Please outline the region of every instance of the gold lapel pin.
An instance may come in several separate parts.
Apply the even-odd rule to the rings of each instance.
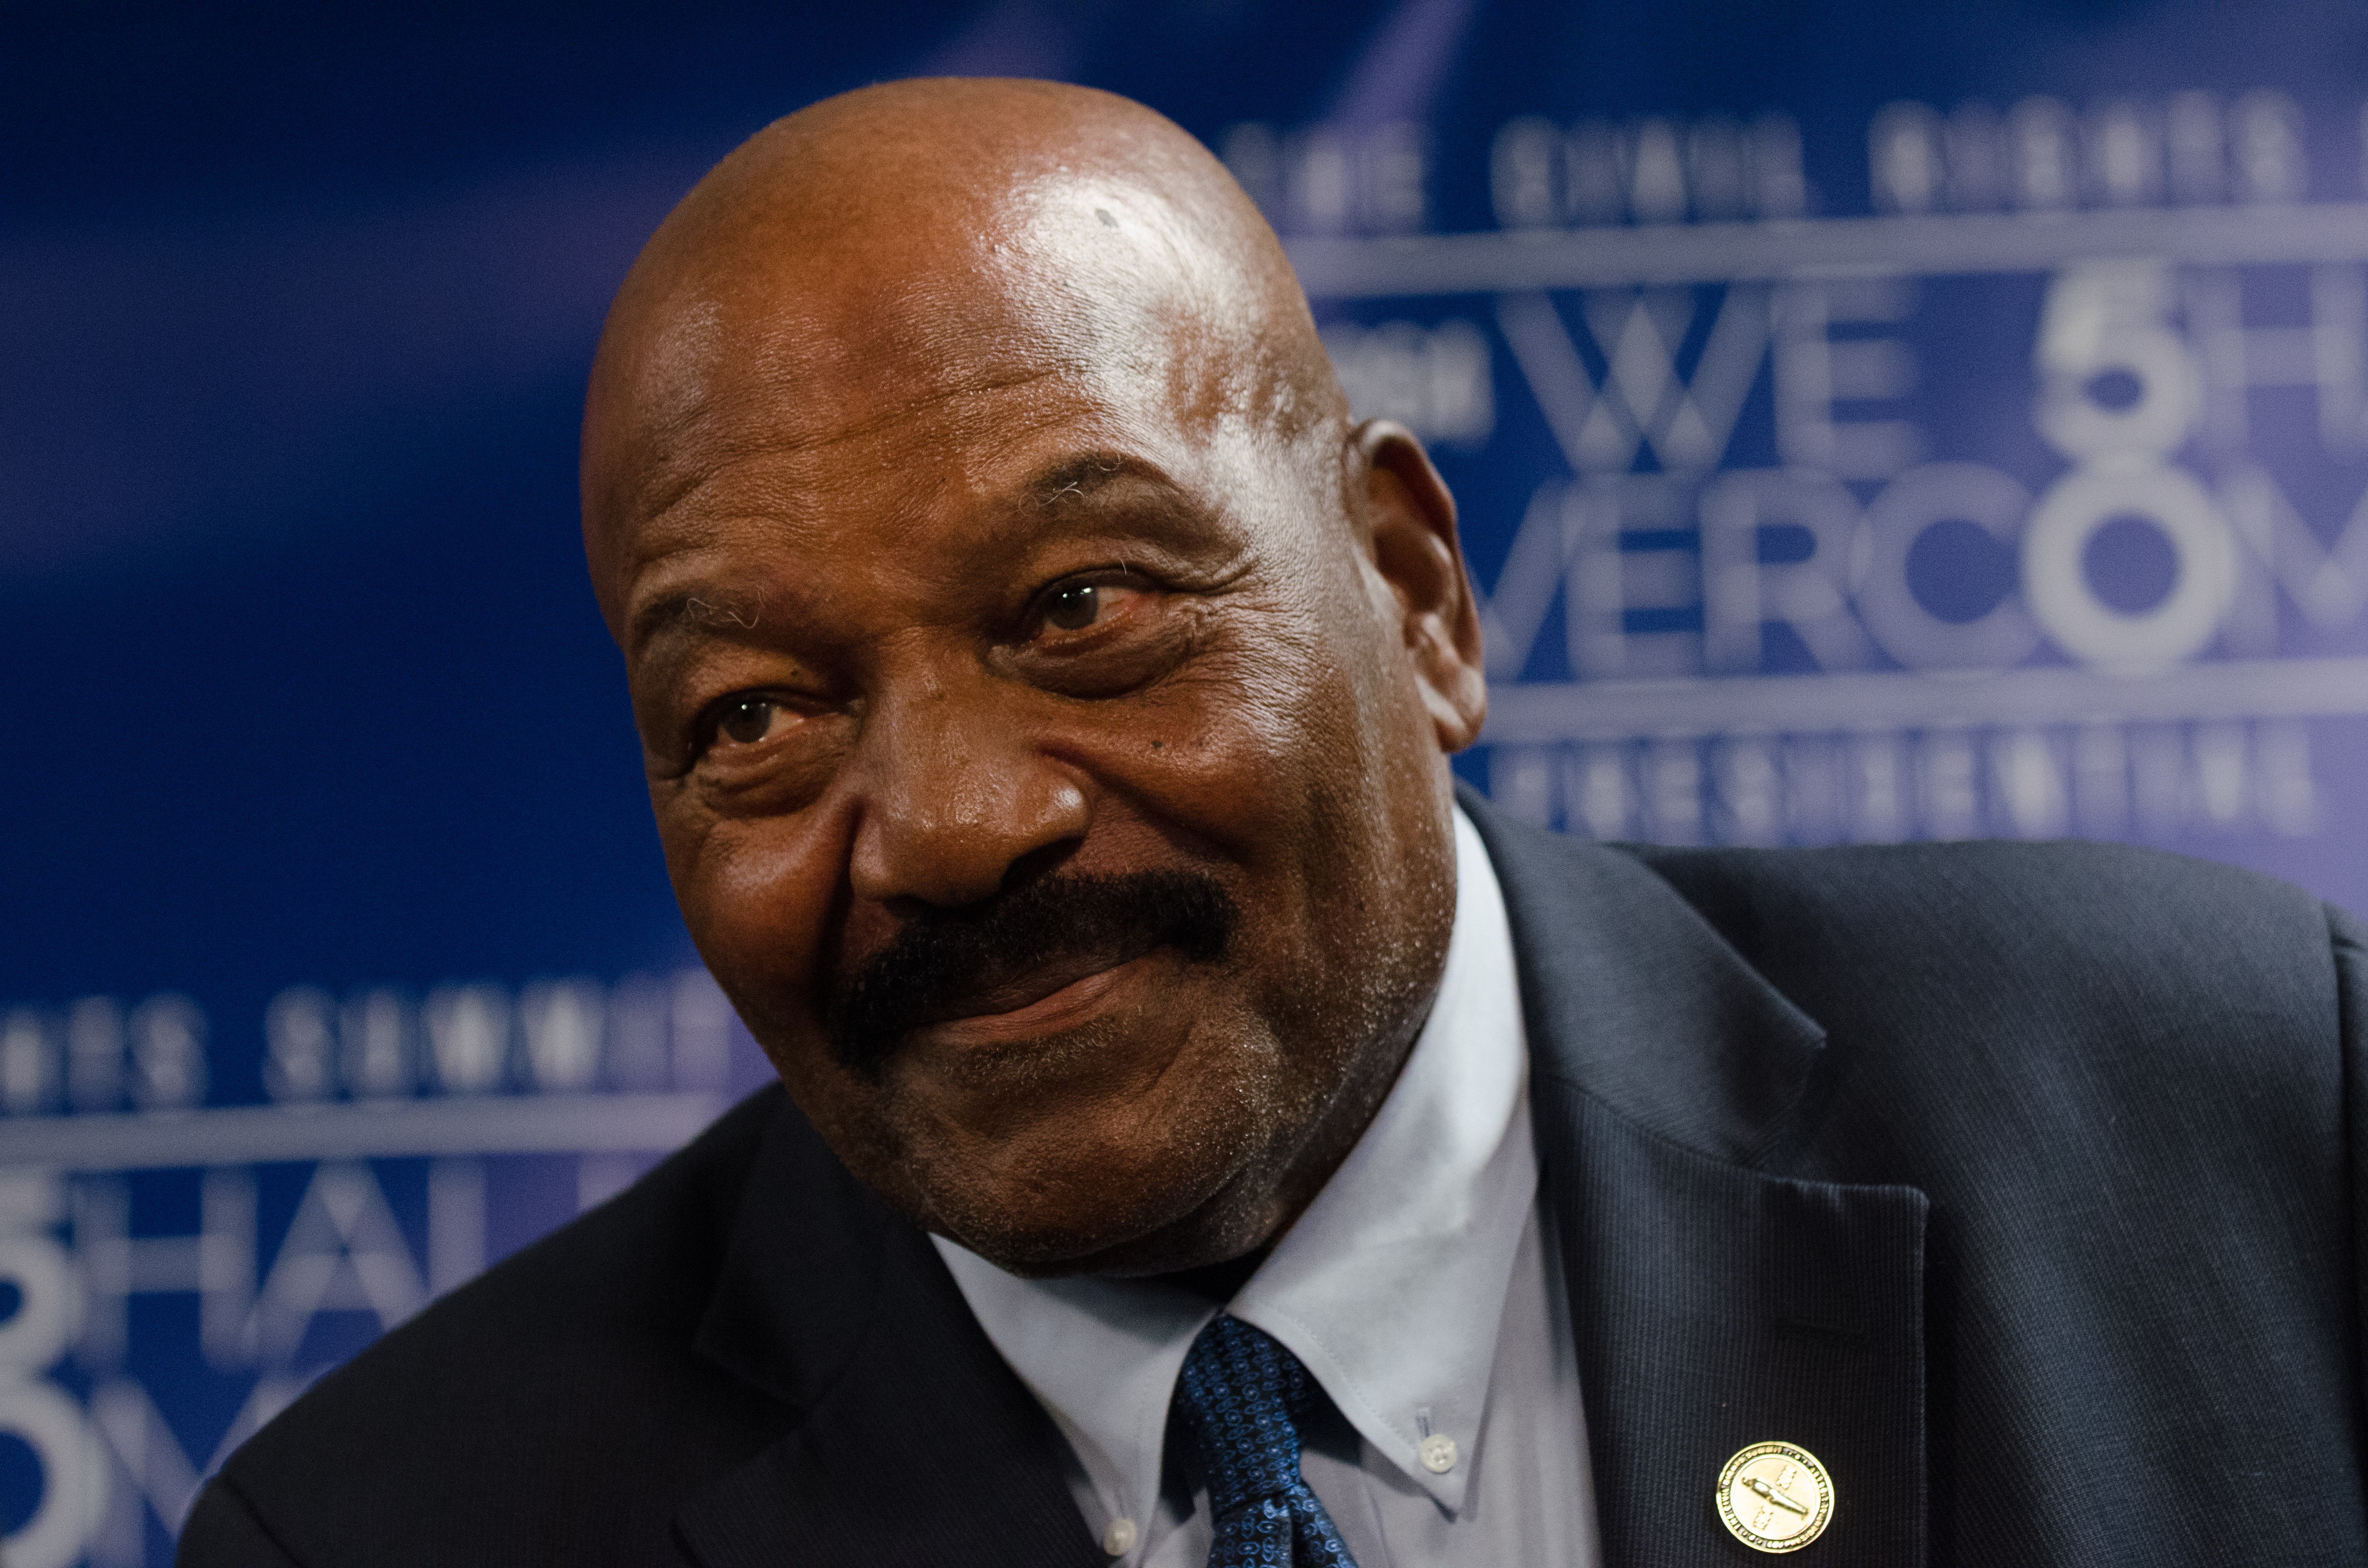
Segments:
[[[1833,1483],[1819,1461],[1805,1449],[1785,1442],[1761,1442],[1744,1448],[1728,1460],[1719,1477],[1715,1504],[1724,1525],[1736,1539],[1757,1551],[1772,1553],[1794,1551],[1813,1542],[1830,1522],[1834,1505]]]

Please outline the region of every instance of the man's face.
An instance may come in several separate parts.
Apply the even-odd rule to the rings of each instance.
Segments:
[[[622,642],[668,869],[696,943],[807,1115],[855,1172],[906,1213],[1009,1267],[1034,1271],[1142,1271],[1217,1261],[1263,1242],[1304,1203],[1383,1093],[1429,1002],[1452,921],[1453,874],[1438,727],[1407,651],[1405,607],[1374,545],[1356,454],[1326,422],[1287,438],[1232,361],[1234,330],[1172,290],[1135,304],[1043,256],[1103,236],[1056,211],[995,259],[924,257],[887,278],[803,268],[681,306],[637,364],[632,498],[594,566]]]

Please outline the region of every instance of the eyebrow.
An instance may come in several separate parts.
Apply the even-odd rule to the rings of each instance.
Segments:
[[[1019,494],[1030,498],[1038,510],[1045,510],[1069,501],[1087,498],[1115,483],[1130,479],[1172,492],[1178,489],[1171,479],[1157,467],[1139,458],[1120,451],[1091,451],[1059,458],[1028,476],[1018,487]]]
[[[734,597],[711,585],[700,585],[665,593],[636,610],[628,627],[627,647],[646,653],[652,643],[697,633],[729,641],[757,631],[765,617],[762,608],[751,601],[733,602]]]

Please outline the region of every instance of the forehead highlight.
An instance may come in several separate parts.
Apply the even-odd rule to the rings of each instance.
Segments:
[[[716,252],[651,305],[645,347],[614,356],[631,421],[659,439],[695,424],[743,431],[784,449],[843,438],[1037,381],[1064,378],[1105,403],[1165,405],[1178,412],[1261,401],[1201,384],[1258,378],[1262,349],[1254,300],[1240,276],[1153,192],[1128,192],[1148,215],[1113,234],[1092,215],[1123,200],[1101,181],[1060,181],[1058,191],[1017,193],[966,231],[921,246],[869,246],[855,235],[821,253],[787,246]]]

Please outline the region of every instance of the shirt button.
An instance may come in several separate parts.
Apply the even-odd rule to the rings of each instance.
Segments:
[[[1425,1468],[1434,1473],[1445,1473],[1455,1466],[1459,1456],[1458,1446],[1452,1438],[1444,1435],[1435,1434],[1423,1439],[1419,1447],[1419,1458]]]
[[[1119,1517],[1111,1520],[1106,1528],[1101,1542],[1104,1552],[1114,1557],[1123,1555],[1135,1546],[1138,1535],[1136,1524],[1130,1518]]]

